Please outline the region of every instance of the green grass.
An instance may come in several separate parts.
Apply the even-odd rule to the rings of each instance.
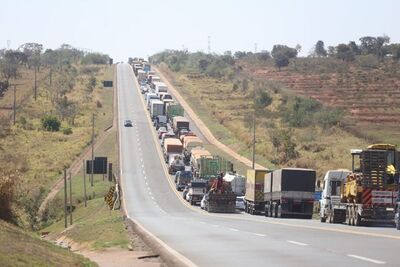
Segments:
[[[53,238],[62,234],[75,241],[81,243],[88,243],[91,249],[101,249],[109,247],[119,247],[126,248],[129,243],[128,235],[124,228],[123,216],[121,211],[110,211],[104,200],[104,196],[108,191],[111,184],[107,180],[103,181],[102,175],[94,175],[94,187],[90,186],[88,174],[86,177],[87,184],[88,207],[84,207],[83,172],[81,171],[76,175],[72,177],[72,191],[73,205],[76,209],[73,213],[73,218],[74,222],[73,226],[64,232],[63,205],[64,193],[63,189],[58,193],[53,201],[49,205],[50,216],[57,220],[43,231],[50,231]],[[116,142],[116,131],[114,128],[107,137],[102,145],[95,150],[95,156],[107,156],[109,162],[112,162],[116,171],[117,168],[116,163],[118,158]]]
[[[26,232],[19,228],[0,220],[0,265],[5,267],[8,266],[12,267],[21,266],[96,266],[98,265],[81,256],[42,240],[34,234]]]
[[[86,87],[88,76],[79,72],[80,68],[78,65],[78,74],[75,80],[74,87],[65,95],[71,100],[75,102],[79,111],[73,124],[66,120],[62,121],[62,127],[71,127],[72,135],[65,135],[61,132],[47,132],[41,129],[40,119],[46,114],[55,114],[55,107],[51,100],[51,90],[47,80],[39,84],[38,91],[38,97],[36,103],[32,98],[17,110],[17,123],[23,117],[27,122],[25,126],[20,123],[12,127],[9,135],[0,139],[0,146],[5,152],[0,158],[0,165],[18,169],[19,173],[18,190],[16,198],[18,205],[14,205],[14,209],[18,215],[19,223],[23,225],[29,225],[37,227],[33,221],[34,214],[48,191],[56,180],[61,174],[64,167],[68,167],[79,154],[90,144],[91,134],[91,114],[96,113],[95,129],[96,135],[112,125],[113,113],[113,90],[109,88],[103,88],[100,82],[104,76],[112,76],[113,67],[107,66],[100,67],[99,71],[95,73],[98,83],[93,92],[88,95]],[[20,87],[31,86],[31,74],[27,72],[27,76],[23,76],[19,79],[25,84]],[[53,72],[53,89],[61,79],[61,75]]]

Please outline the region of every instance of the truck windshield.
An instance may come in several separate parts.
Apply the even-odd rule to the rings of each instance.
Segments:
[[[190,172],[182,172],[180,176],[184,178],[186,178],[191,179],[192,177],[192,173]]]
[[[341,181],[331,181],[330,184],[331,190],[330,194],[331,196],[335,196],[339,195],[340,191],[341,183]]]
[[[206,186],[205,183],[201,182],[203,183],[200,183],[196,182],[198,183],[193,183],[191,184],[192,188],[204,188]]]

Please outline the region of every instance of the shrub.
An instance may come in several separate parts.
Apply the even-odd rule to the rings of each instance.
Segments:
[[[41,119],[42,126],[45,130],[53,132],[58,131],[59,131],[61,124],[57,117],[51,115],[47,115]]]
[[[356,61],[359,66],[365,69],[371,69],[378,68],[379,66],[379,62],[378,58],[374,55],[368,54],[370,55],[363,55],[357,56]]]
[[[96,104],[97,108],[102,108],[102,103],[98,100],[97,99]]]
[[[69,135],[73,133],[72,128],[70,127],[66,127],[62,129],[63,134],[65,135]]]
[[[12,210],[12,202],[14,198],[15,190],[15,185],[17,184],[18,178],[19,178],[18,173],[13,172],[9,172],[2,170],[0,173],[0,201],[1,205],[0,214],[0,219],[6,220],[7,221],[11,221],[13,217]]]

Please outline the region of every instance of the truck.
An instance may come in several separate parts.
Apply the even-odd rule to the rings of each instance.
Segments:
[[[166,114],[170,123],[172,124],[173,120],[174,117],[179,116],[184,116],[184,110],[182,106],[180,104],[172,102],[173,103],[167,103],[166,106]]]
[[[246,186],[244,202],[245,206],[245,212],[251,214],[260,214],[265,211],[264,188],[265,173],[266,174],[271,171],[264,169],[248,169],[246,177]]]
[[[184,129],[189,130],[189,125],[190,123],[188,119],[182,116],[174,116],[172,120],[172,128],[175,134],[178,134],[180,130]]]
[[[145,71],[144,71],[140,69],[140,70],[137,71],[137,77],[139,82],[141,81],[145,81],[147,76]]]
[[[218,176],[222,172],[226,172],[233,171],[233,164],[222,157],[215,155],[199,155],[199,151],[195,152],[192,148],[192,157],[194,152],[195,153],[194,157],[197,157],[196,161],[196,165],[194,169],[194,175],[195,177],[209,181],[212,183]]]
[[[206,192],[207,185],[207,181],[206,181],[199,179],[193,179],[188,185],[188,192],[186,195],[186,200],[192,205],[199,204],[201,201],[203,197]]]
[[[164,157],[166,162],[168,166],[168,170],[170,174],[174,174],[177,172],[175,171],[180,171],[185,170],[185,166],[182,157],[183,146],[180,140],[176,138],[169,138],[164,140],[164,146],[163,144],[164,153]]]
[[[144,72],[149,73],[150,69],[151,71],[151,67],[150,63],[146,62],[144,62],[142,67]]]
[[[154,93],[149,93],[151,92],[147,93],[146,93],[145,97],[146,101],[146,106],[148,110],[150,107],[150,101],[154,99],[158,99],[159,101],[159,97]]]
[[[150,101],[150,116],[153,121],[157,116],[162,115],[164,115],[164,105],[162,101],[155,99]]]
[[[340,223],[347,223],[348,225],[357,226],[369,223],[375,223],[396,224],[396,202],[398,198],[399,185],[398,181],[399,177],[399,162],[400,154],[395,145],[387,144],[373,144],[364,149],[351,149],[352,161],[352,170],[344,177],[338,178],[331,175],[326,175],[324,180],[322,197],[321,202],[324,206],[321,207],[321,222]],[[336,193],[332,199],[332,190],[340,190],[340,194]]]
[[[223,180],[224,173],[220,173],[217,178],[217,179],[212,182],[211,188],[205,195],[205,205],[204,209],[209,212],[220,213],[232,213],[236,211],[236,194],[232,191],[230,182],[227,182]]]
[[[245,176],[239,175],[234,171],[232,172],[226,172],[224,178],[223,176],[223,180],[230,183],[232,191],[238,196],[242,196],[245,194],[246,178]]]
[[[160,82],[156,82],[154,83],[155,87],[155,92],[158,96],[161,92],[168,92],[168,87],[164,84],[166,83]]]
[[[314,195],[316,183],[316,171],[311,169],[291,168],[284,168],[265,174],[264,186],[265,216],[269,217],[288,218],[298,218],[311,219],[313,214],[314,199]]]
[[[192,149],[196,147],[202,147],[203,145],[203,141],[199,138],[200,137],[187,135],[184,139],[183,137],[183,148],[184,148],[183,152],[183,156],[185,163],[189,164],[190,160],[191,154]]]
[[[179,191],[181,191],[192,181],[193,177],[192,172],[187,170],[183,170],[185,171],[177,171],[175,175],[175,179],[176,189]]]
[[[196,147],[198,148],[193,148],[191,152],[190,163],[191,168],[194,176],[197,177],[198,177],[198,170],[200,167],[200,161],[201,157],[212,157],[211,153],[207,150],[202,147]]]

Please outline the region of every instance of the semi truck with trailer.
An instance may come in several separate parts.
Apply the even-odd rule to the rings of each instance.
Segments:
[[[210,190],[205,194],[205,205],[204,209],[209,212],[220,213],[232,213],[236,211],[236,194],[232,191],[230,182],[224,181],[223,178],[224,174],[220,173],[217,177],[212,183]]]
[[[367,149],[351,149],[352,161],[352,170],[343,180],[335,179],[331,176],[325,176],[323,190],[323,199],[324,205],[321,209],[321,222],[341,223],[345,222],[349,225],[357,226],[369,223],[375,223],[396,224],[396,201],[398,200],[399,182],[399,162],[400,154],[395,145],[387,144],[375,144],[367,147]],[[340,191],[340,201],[331,197],[332,193],[330,190],[335,187]]]
[[[315,170],[296,168],[284,168],[265,174],[264,189],[265,212],[265,216],[283,218],[298,218],[311,219],[313,214],[314,194],[315,190],[316,174]]]
[[[174,102],[170,103],[167,103],[166,106],[166,114],[170,123],[172,124],[173,120],[174,117],[179,116],[184,116],[184,111],[183,107],[179,104]]]

